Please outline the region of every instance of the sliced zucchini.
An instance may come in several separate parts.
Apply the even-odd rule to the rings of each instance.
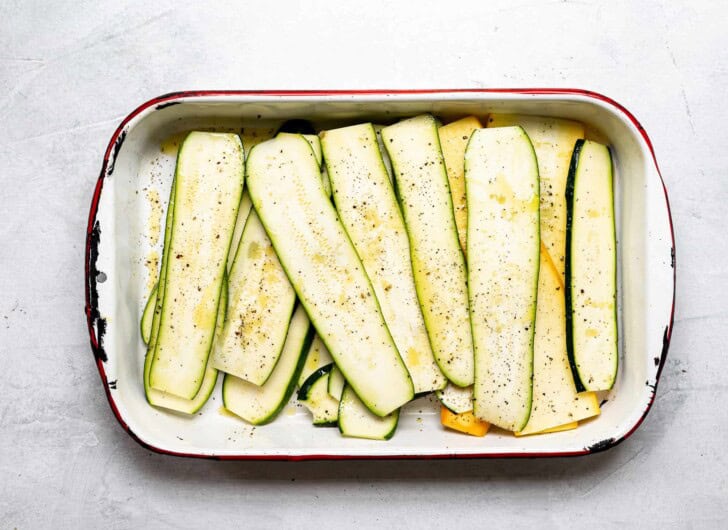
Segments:
[[[264,127],[244,127],[241,132],[241,138],[244,148],[245,157],[246,159],[251,149],[256,145],[272,138],[276,135],[278,128]]]
[[[140,323],[140,329],[142,338],[144,343],[148,344],[151,336],[154,314],[154,310],[156,303],[158,288],[158,284],[155,284],[145,305]]]
[[[323,162],[322,146],[320,140],[318,136],[314,134],[300,134],[288,132],[281,132],[276,136],[281,137],[295,137],[302,136],[308,142],[310,146],[313,151],[317,164],[321,166]]]
[[[384,417],[375,416],[361,401],[351,387],[347,385],[343,390],[338,411],[338,423],[340,432],[343,436],[375,440],[390,440],[395,433],[399,417],[399,409]]]
[[[437,396],[442,405],[455,414],[461,414],[473,410],[473,390],[472,386],[461,388],[449,383],[445,388],[437,392]]]
[[[382,130],[386,126],[378,124],[373,125],[373,126],[376,133],[377,141],[381,156],[387,172],[389,178],[393,183],[393,172],[391,162],[382,138]]]
[[[148,355],[145,360],[144,371],[144,379],[145,393],[148,403],[154,406],[188,414],[194,414],[199,411],[209,398],[213,391],[218,378],[218,372],[208,360],[203,377],[203,381],[199,391],[192,399],[186,399],[154,389],[149,384],[149,376],[151,365],[151,356]],[[227,305],[227,290],[226,279],[224,279],[217,314],[215,334],[215,341],[219,340],[222,331]]]
[[[346,382],[344,377],[342,373],[339,369],[334,366],[329,376],[327,390],[330,396],[337,400],[341,400],[342,393]]]
[[[611,155],[607,147],[596,142],[579,140],[576,144],[570,168],[566,194],[567,203],[566,288],[567,348],[577,390],[599,391],[611,389],[616,379],[618,364],[616,293],[616,239]]]
[[[304,366],[299,376],[297,383],[297,387],[300,389],[308,377],[317,370],[334,362],[328,350],[319,336],[315,335],[311,345],[306,356]]]
[[[540,179],[540,225],[541,239],[555,263],[562,279],[564,278],[566,229],[566,203],[565,192],[570,160],[577,140],[584,138],[584,126],[578,122],[557,118],[523,115],[491,114],[488,119],[488,127],[520,126],[524,128],[532,143],[537,156]]]
[[[228,281],[230,300],[229,309],[222,336],[212,353],[213,367],[256,385],[262,385],[270,377],[283,349],[296,298],[295,293],[277,257],[269,238],[254,209],[249,215]]]
[[[342,223],[356,250],[373,287],[385,321],[412,379],[415,394],[443,388],[447,381],[435,361],[416,293],[405,225],[379,151],[375,130],[369,123],[321,132],[321,136],[326,163],[332,184],[334,201]]]
[[[302,135],[310,145],[315,157],[321,171],[321,177],[325,192],[326,192],[327,196],[331,196],[332,191],[327,169],[323,162],[323,158],[321,142],[318,136],[314,134],[302,134]],[[297,136],[297,134],[288,132],[282,132],[277,135],[280,136]]]
[[[599,414],[599,405],[596,395],[592,392],[577,394],[566,351],[565,305],[560,275],[553,264],[545,245],[541,245],[539,281],[534,344],[533,397],[531,413],[528,423],[519,434],[533,434]]]
[[[243,193],[235,223],[230,249],[227,261],[227,272],[229,274],[236,256],[245,225],[252,208],[252,203],[246,190]]]
[[[287,403],[295,387],[299,375],[303,367],[304,361],[314,335],[314,331],[304,309],[299,305],[292,317],[281,356],[272,374],[263,385],[259,386],[227,374],[223,382],[223,402],[226,409],[255,425],[261,425],[272,421]]]
[[[258,145],[252,150],[247,163],[249,192],[255,208],[300,299],[319,334],[349,383],[375,414],[385,416],[411,399],[413,395],[412,383],[382,316],[374,291],[355,250],[338,218],[337,214],[324,190],[313,152],[305,138],[298,136],[284,136]]]
[[[382,136],[393,166],[395,181],[408,235],[416,289],[433,352],[439,367],[449,380],[459,386],[466,386],[473,383],[473,345],[468,308],[465,261],[459,245],[447,175],[439,143],[436,123],[432,115],[422,115],[382,128]]]
[[[165,282],[158,328],[149,375],[149,383],[152,388],[188,399],[193,398],[200,390],[215,332],[215,326],[228,253],[243,187],[243,149],[239,137],[233,134],[193,132],[188,135],[179,151],[174,188],[174,206],[170,241],[164,250]]]
[[[328,393],[328,382],[330,373],[334,366],[332,363],[319,369],[312,374],[308,378],[301,387],[298,393],[298,400],[312,413],[313,419],[314,426],[336,426],[338,419],[338,410],[339,402]]]
[[[438,132],[444,160],[446,165],[447,173],[454,211],[454,216],[461,248],[466,253],[467,215],[467,208],[464,175],[464,156],[467,144],[473,132],[483,127],[481,123],[475,116],[469,116],[438,128]]]
[[[539,269],[539,189],[538,168],[533,148],[524,130],[519,127],[478,129],[473,133],[465,154],[465,172],[469,230],[467,234],[470,307],[475,348],[474,414],[480,419],[511,431],[519,431],[526,425],[531,411],[532,387],[533,343]]]

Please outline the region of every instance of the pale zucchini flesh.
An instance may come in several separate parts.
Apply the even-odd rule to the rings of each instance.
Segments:
[[[151,362],[149,381],[151,387],[187,399],[193,398],[201,387],[215,331],[215,325],[229,248],[243,187],[243,150],[239,137],[232,134],[191,132],[180,148],[175,176],[173,222],[169,244],[164,251],[168,256],[165,263],[165,284],[158,330]]]
[[[154,310],[156,306],[158,288],[158,284],[155,284],[145,305],[140,322],[140,328],[142,339],[145,344],[149,343],[152,331],[152,327],[154,314]]]
[[[371,413],[349,386],[345,386],[342,393],[338,411],[338,424],[341,434],[346,437],[350,437],[375,440],[390,440],[396,431],[399,418],[399,409],[384,417],[380,417]]]
[[[223,383],[223,402],[226,409],[252,424],[261,425],[272,421],[287,403],[293,391],[304,363],[305,357],[313,338],[314,332],[304,309],[299,305],[292,317],[281,356],[271,375],[263,385],[259,386],[227,374]]]
[[[568,227],[566,254],[566,265],[567,347],[577,389],[595,391],[611,389],[616,379],[618,364],[616,286],[616,242],[611,155],[607,147],[594,141],[577,141],[572,161],[567,189]]]
[[[455,414],[461,414],[473,411],[473,387],[470,386],[462,388],[452,384],[448,384],[444,389],[437,391],[436,395],[443,406]]]
[[[338,415],[339,401],[331,396],[328,391],[328,385],[329,377],[334,365],[331,364],[321,368],[312,374],[308,378],[301,387],[298,393],[298,401],[301,403],[311,412],[313,425],[321,427],[330,426],[336,426],[338,419]]]
[[[203,377],[202,385],[196,395],[191,399],[187,399],[154,389],[149,384],[149,376],[151,365],[151,356],[146,356],[144,368],[144,379],[145,393],[148,403],[154,406],[188,414],[196,414],[208,400],[213,391],[217,381],[218,372],[208,360]],[[224,282],[218,309],[215,334],[215,341],[219,340],[224,321],[227,304],[227,288]]]
[[[252,204],[246,190],[243,193],[235,223],[234,229],[227,261],[227,272],[229,273],[234,262],[237,251],[247,220],[252,208]]]
[[[565,264],[566,220],[567,214],[565,191],[570,161],[576,141],[585,137],[584,125],[575,121],[559,118],[510,114],[491,114],[488,119],[488,127],[521,126],[527,133],[536,153],[538,163],[540,180],[540,209],[541,241],[547,248],[563,281]]]
[[[329,377],[327,390],[330,396],[337,400],[341,400],[342,393],[346,382],[344,377],[341,371],[335,366],[331,370]]]
[[[321,171],[321,176],[322,182],[325,192],[328,196],[331,196],[332,190],[327,168],[323,163],[323,158],[322,147],[320,139],[317,135],[309,134],[302,134],[301,136],[309,143]],[[296,133],[282,132],[277,135],[280,136],[296,136]]]
[[[382,316],[374,291],[356,252],[323,188],[318,165],[308,142],[301,136],[276,138],[258,145],[252,150],[247,163],[248,188],[253,204],[294,287],[312,322],[340,369],[362,400],[376,415],[385,416],[411,399],[413,395],[412,383]]]
[[[230,299],[227,317],[222,336],[212,353],[213,365],[220,370],[257,385],[262,385],[272,373],[282,351],[295,302],[295,293],[279,261],[268,236],[256,213],[253,209],[249,215],[228,280]]]
[[[246,159],[250,151],[256,145],[264,141],[266,141],[274,137],[278,131],[278,127],[246,127],[242,129],[240,136],[243,144],[245,157]]]
[[[469,116],[439,127],[438,132],[447,172],[453,206],[454,216],[460,244],[463,253],[467,256],[467,205],[464,174],[464,157],[467,144],[473,132],[483,126],[476,116]],[[461,388],[450,383],[444,389],[437,392],[437,396],[444,407],[456,414],[460,414],[473,411],[472,386]]]
[[[391,160],[400,203],[407,230],[417,295],[434,355],[438,365],[450,381],[459,386],[466,386],[473,383],[473,344],[469,317],[465,261],[459,244],[446,170],[439,143],[436,120],[430,115],[422,115],[382,128],[382,138]]]
[[[473,134],[465,153],[465,171],[468,217],[468,283],[475,355],[474,414],[480,419],[508,430],[519,431],[527,424],[531,408],[534,325],[539,268],[539,179],[535,153],[526,133],[519,127],[476,130]]]
[[[538,294],[534,343],[533,394],[531,413],[528,423],[518,434],[533,434],[600,414],[597,396],[593,392],[577,393],[568,360],[566,344],[566,316],[564,296],[559,273],[552,262],[546,247],[542,245],[541,250]]]
[[[325,366],[332,364],[334,361],[325,345],[319,336],[315,335],[305,359],[304,365],[297,382],[297,387],[301,388],[304,383],[312,373]]]
[[[404,222],[389,177],[382,160],[373,126],[367,123],[322,132],[321,136],[326,164],[333,187],[333,198],[342,223],[355,248],[374,289],[384,319],[412,380],[416,394],[443,388],[447,381],[435,361],[417,296],[410,259],[409,244]]]

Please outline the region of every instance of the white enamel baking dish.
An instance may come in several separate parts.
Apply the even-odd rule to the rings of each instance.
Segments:
[[[474,90],[198,92],[168,94],[143,104],[124,119],[109,142],[91,204],[86,245],[86,313],[92,349],[111,409],[123,428],[143,446],[164,454],[224,459],[285,459],[515,457],[583,455],[614,447],[635,431],[651,407],[668,348],[672,327],[675,285],[675,251],[668,200],[648,136],[632,114],[611,99],[591,92],[569,89],[478,89]],[[446,117],[511,112],[564,117],[578,120],[614,149],[619,276],[620,371],[615,387],[605,398],[601,416],[569,432],[519,438],[494,430],[482,439],[444,430],[439,424],[439,406],[425,397],[405,407],[395,437],[386,442],[342,438],[336,429],[311,427],[309,416],[292,401],[273,423],[256,429],[223,412],[219,387],[199,414],[191,418],[151,408],[145,401],[142,384],[144,347],[137,327],[149,287],[147,261],[153,252],[161,253],[161,240],[154,245],[148,222],[153,215],[147,193],[157,191],[165,209],[173,173],[174,155],[161,152],[161,143],[175,133],[196,128],[260,126],[298,117],[329,124],[362,121],[386,122],[424,112]]]

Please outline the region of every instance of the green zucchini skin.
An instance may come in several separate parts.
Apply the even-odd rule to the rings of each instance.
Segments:
[[[580,379],[574,356],[573,331],[573,319],[571,282],[569,281],[571,274],[571,258],[572,250],[571,235],[573,222],[574,194],[574,189],[576,173],[580,154],[584,144],[584,140],[580,139],[576,141],[570,163],[565,192],[567,207],[567,234],[565,244],[565,293],[566,315],[566,332],[567,354],[577,392],[584,392],[586,389]]]
[[[253,148],[247,162],[247,184],[253,204],[272,242],[281,263],[320,336],[345,377],[366,404],[377,415],[384,416],[411,400],[414,393],[411,380],[384,320],[371,283],[320,179],[320,171],[309,143],[300,137],[278,137]]]
[[[306,406],[312,414],[313,418],[313,425],[317,427],[334,427],[338,425],[338,417],[339,401],[328,394],[328,380],[335,365],[330,364],[319,369],[309,376],[300,389],[298,393],[298,400]],[[324,401],[323,403],[315,401],[317,396]]]
[[[235,258],[229,274],[228,285],[230,296],[230,310],[221,336],[211,354],[213,366],[222,371],[257,385],[263,385],[272,374],[284,348],[290,323],[296,306],[295,293],[274,251],[271,243],[255,211],[251,211],[246,222]]]
[[[412,380],[415,393],[427,392],[445,387],[447,381],[435,360],[416,290],[406,226],[394,194],[392,184],[383,162],[375,129],[370,123],[322,131],[321,141],[334,192],[334,201],[340,220],[356,250],[372,285],[386,324]]]
[[[472,135],[465,151],[465,179],[468,215],[467,227],[468,284],[472,327],[475,346],[475,375],[473,412],[476,418],[510,431],[520,431],[528,422],[532,406],[533,355],[540,257],[540,184],[536,155],[531,141],[520,126],[476,130]]]
[[[140,323],[140,331],[143,342],[148,345],[149,341],[151,337],[153,320],[154,314],[154,310],[156,303],[158,288],[158,283],[154,285],[154,286],[145,305]]]
[[[338,411],[338,421],[339,431],[343,436],[364,439],[385,441],[391,439],[395,433],[400,415],[400,409],[396,410],[384,417],[380,417],[371,413],[361,401],[351,387],[347,385],[343,389]]]
[[[443,374],[457,386],[464,387],[472,384],[474,376],[474,347],[468,307],[467,271],[455,224],[451,195],[435,120],[430,114],[423,114],[394,124],[382,129],[382,138],[392,164],[396,193],[406,226],[416,291],[435,360]]]
[[[290,329],[293,329],[299,319],[305,318],[306,332],[302,341],[296,349],[297,359],[293,370],[287,379],[285,388],[276,396],[278,400],[272,403],[271,409],[256,417],[238,410],[233,403],[236,384],[242,383],[244,392],[248,389],[262,389],[266,386],[258,387],[226,373],[223,383],[223,404],[231,412],[239,415],[246,421],[254,425],[266,425],[275,419],[288,402],[295,388],[306,360],[306,356],[316,332],[299,304],[294,312]],[[284,363],[284,356],[288,355],[285,350],[289,347],[285,345],[283,354],[279,363]],[[275,383],[276,370],[267,384]],[[245,396],[255,400],[258,396]]]
[[[154,389],[149,384],[149,373],[151,365],[151,357],[147,355],[144,366],[144,386],[146,399],[150,405],[160,408],[191,415],[197,413],[206,403],[214,390],[218,376],[218,371],[211,366],[209,357],[200,389],[192,399],[186,399]],[[215,341],[219,340],[227,310],[227,295],[226,278],[223,287],[217,315]]]
[[[296,397],[300,401],[304,401],[308,399],[311,388],[315,382],[323,376],[331,372],[335,365],[332,363],[318,369],[308,376],[308,377],[300,387]]]
[[[576,141],[570,164],[565,193],[567,206],[567,229],[565,251],[565,288],[567,353],[577,392],[607,390],[611,389],[615,383],[619,364],[617,344],[618,338],[616,291],[617,287],[617,270],[616,227],[615,223],[612,156],[609,148],[588,140],[580,139]],[[614,271],[609,279],[612,283],[612,308],[609,322],[601,322],[602,327],[611,326],[613,330],[612,344],[608,344],[606,354],[612,357],[608,373],[599,374],[599,366],[585,366],[581,369],[580,354],[576,345],[577,339],[575,331],[577,323],[574,315],[578,312],[580,303],[575,300],[581,293],[575,293],[574,283],[578,281],[578,271],[574,271],[574,262],[581,253],[590,251],[589,249],[575,248],[574,240],[577,236],[575,228],[579,223],[575,216],[576,202],[578,193],[580,165],[584,151],[593,145],[605,148],[608,162],[607,174],[610,199],[608,215],[611,219],[611,234],[606,234],[613,251],[609,265]],[[594,377],[601,375],[600,381],[593,381]]]

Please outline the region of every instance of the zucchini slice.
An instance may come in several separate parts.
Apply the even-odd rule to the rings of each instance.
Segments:
[[[367,406],[377,415],[385,416],[414,397],[412,383],[382,316],[374,291],[356,252],[323,188],[317,163],[308,142],[302,136],[283,136],[257,145],[251,152],[247,162],[248,188],[254,206],[291,281],[314,326],[343,374]]]
[[[393,166],[394,177],[409,239],[416,290],[437,364],[450,381],[460,386],[473,384],[473,343],[469,316],[465,262],[459,245],[447,175],[439,143],[436,120],[430,115],[422,115],[382,128],[382,137]]]
[[[217,344],[212,354],[213,366],[222,371],[257,385],[264,384],[273,371],[284,345],[296,298],[295,293],[277,257],[269,238],[255,211],[250,211],[228,280],[230,302],[227,317],[221,339]]]
[[[618,367],[618,358],[616,298],[616,236],[613,193],[612,159],[608,147],[592,141],[579,140],[576,144],[571,163],[566,191],[567,207],[566,274],[567,348],[577,390],[610,390],[615,383]]]
[[[305,359],[304,365],[297,382],[297,387],[300,389],[308,377],[317,370],[334,362],[328,350],[319,336],[315,335]]]
[[[319,427],[336,426],[338,419],[338,413],[339,401],[333,398],[328,392],[328,382],[330,374],[335,365],[330,364],[319,369],[312,374],[308,378],[301,387],[298,393],[298,400],[312,413],[314,425]]]
[[[346,382],[344,377],[340,370],[334,366],[329,376],[327,390],[330,396],[337,400],[341,400],[342,393]]]
[[[444,389],[440,390],[436,393],[438,398],[442,405],[455,414],[462,414],[473,410],[473,390],[472,386],[461,388],[449,383]]]
[[[327,168],[323,163],[323,157],[321,141],[317,135],[311,134],[302,134],[302,135],[310,145],[315,157],[321,171],[321,177],[324,189],[327,196],[331,196],[332,190]],[[282,132],[277,135],[280,136],[297,136],[296,134],[288,132]]]
[[[227,374],[223,381],[223,402],[226,409],[254,425],[261,425],[272,421],[287,403],[293,391],[315,332],[304,310],[299,304],[292,317],[281,356],[272,373],[264,385],[259,386]]]
[[[529,422],[518,434],[533,434],[599,414],[599,405],[595,393],[591,392],[577,394],[566,351],[565,305],[560,275],[553,263],[545,246],[541,245],[541,250],[538,294],[534,344],[533,399]]]
[[[356,250],[373,287],[386,323],[411,377],[415,394],[443,388],[447,381],[435,361],[416,292],[405,225],[389,177],[382,160],[373,126],[367,123],[323,132],[321,136],[326,164],[333,187],[333,198],[342,223]]]
[[[461,248],[466,253],[467,227],[467,207],[464,174],[464,155],[470,137],[475,130],[482,128],[481,122],[474,116],[469,116],[440,127],[438,132],[446,168],[453,205],[455,221]]]
[[[156,305],[157,294],[158,290],[158,282],[153,288],[145,305],[140,322],[140,331],[144,343],[148,345],[151,336],[154,313],[154,309]]]
[[[278,127],[244,127],[241,132],[240,136],[243,144],[245,157],[246,159],[251,149],[256,145],[262,142],[270,139],[274,137],[278,131]]]
[[[459,240],[462,251],[467,257],[467,203],[465,190],[464,169],[464,155],[467,144],[474,130],[482,128],[481,122],[475,116],[470,116],[439,127],[438,133],[445,162],[453,205],[454,215]],[[447,409],[457,414],[461,414],[472,411],[472,386],[461,388],[449,382],[447,387],[437,393],[438,398]],[[453,421],[458,421],[462,418],[454,418]],[[468,422],[467,418],[462,421]],[[478,424],[477,428],[482,429]]]
[[[391,162],[382,138],[382,134],[381,131],[386,127],[384,125],[376,124],[373,126],[376,134],[378,146],[380,151],[381,156],[389,178],[393,184],[393,172]],[[396,194],[396,188],[395,191]]]
[[[563,281],[565,262],[566,220],[567,214],[565,192],[570,160],[577,140],[584,138],[584,126],[580,122],[557,118],[523,115],[491,114],[488,119],[487,127],[521,126],[530,138],[537,156],[540,181],[540,229],[542,242],[548,250]]]
[[[252,208],[252,203],[246,190],[244,191],[242,197],[239,207],[235,223],[234,229],[227,261],[227,272],[229,274],[234,262],[243,232],[245,226]]]
[[[144,371],[144,378],[145,392],[148,403],[154,406],[168,409],[187,414],[194,414],[199,411],[209,398],[213,391],[218,378],[218,371],[212,365],[208,359],[200,389],[192,399],[186,399],[154,389],[149,384],[149,376],[151,365],[151,356],[148,355],[145,360]],[[215,334],[215,341],[219,340],[225,318],[227,303],[227,291],[226,280],[224,280],[217,315]]]
[[[480,419],[508,430],[519,431],[526,425],[531,411],[532,387],[533,343],[539,269],[539,182],[537,161],[531,144],[524,130],[520,126],[478,130],[473,133],[465,154],[465,173],[468,214],[468,230],[467,234],[470,308],[475,346],[474,414]]]
[[[174,201],[170,239],[164,250],[164,291],[149,377],[150,387],[187,399],[193,398],[200,390],[214,336],[218,308],[229,249],[244,182],[243,169],[243,149],[239,137],[233,134],[193,132],[188,135],[179,151],[174,186]]]
[[[384,417],[380,417],[371,413],[361,401],[353,390],[347,385],[343,390],[338,410],[338,423],[340,432],[343,436],[375,440],[390,440],[396,431],[399,417],[399,409]]]

